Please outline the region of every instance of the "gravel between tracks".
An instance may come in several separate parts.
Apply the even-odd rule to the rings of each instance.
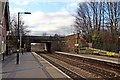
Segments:
[[[102,77],[95,74],[94,74],[82,69],[71,65],[62,61],[49,56],[50,55],[40,54],[41,56],[50,60],[52,60],[52,61],[65,67],[68,68],[79,75],[80,75],[86,78],[102,78]]]

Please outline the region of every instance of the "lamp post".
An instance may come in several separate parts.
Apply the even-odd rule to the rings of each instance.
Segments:
[[[120,58],[120,53],[119,48],[120,50],[119,46],[119,42],[120,36],[118,38],[118,50],[119,56]]]
[[[20,34],[19,33],[19,22],[20,14],[32,14],[29,12],[18,12],[18,32],[17,36],[18,34],[18,39],[17,50],[18,52],[17,53],[16,64],[19,64],[19,52],[21,48],[22,35]],[[20,37],[19,38],[19,36],[20,36]]]
[[[79,52],[79,30],[77,30],[77,45],[76,43],[77,49],[77,55]]]

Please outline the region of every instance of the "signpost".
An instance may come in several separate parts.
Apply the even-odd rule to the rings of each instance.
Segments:
[[[80,44],[75,44],[76,47],[80,46],[78,45]]]

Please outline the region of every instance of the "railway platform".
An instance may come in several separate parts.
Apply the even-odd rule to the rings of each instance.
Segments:
[[[41,77],[41,79],[50,78],[52,79],[57,78],[71,78],[58,69],[44,59],[35,53],[33,52],[25,52],[27,53],[22,54],[24,55],[20,54],[20,64],[16,64],[16,56],[13,60],[12,58],[11,61],[7,60],[10,61],[6,64],[5,65],[3,61],[4,66],[3,64],[2,67],[2,73],[1,72],[0,75],[2,74],[2,79],[3,80],[7,80],[9,78],[15,79],[18,78],[22,79],[20,78],[25,78],[25,80],[28,78],[40,79]]]
[[[91,59],[105,62],[116,64],[120,65],[120,58],[115,58],[103,56],[94,55],[84,54],[75,54],[64,52],[60,52],[56,51],[56,53],[64,54],[69,55],[80,57]]]

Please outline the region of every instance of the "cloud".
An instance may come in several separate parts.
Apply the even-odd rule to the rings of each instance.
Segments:
[[[16,14],[16,16],[18,12],[24,12],[24,10],[20,8],[13,8],[15,9],[10,8],[10,14]]]
[[[67,10],[75,12],[75,11],[78,6],[78,3],[80,2],[72,2],[74,3],[69,3],[65,6],[65,10],[66,8]]]
[[[30,2],[35,3],[39,3],[37,2],[41,3],[42,2],[43,3],[50,2],[48,3],[53,2],[72,2],[70,3],[79,2],[104,2],[104,0],[9,0],[10,2],[14,2],[15,4],[22,5],[28,5]],[[119,0],[105,0],[108,2],[117,2]],[[5,0],[0,0],[3,1],[7,1]]]
[[[77,5],[77,3],[67,3],[66,6],[63,7],[59,10],[55,12],[43,12],[41,11],[31,12],[31,15],[22,15],[23,19],[28,26],[30,26],[27,28],[31,31],[30,35],[42,35],[43,32],[44,34],[44,32],[49,34],[54,35],[55,33],[64,35],[69,34],[70,34],[71,26],[72,25],[74,24],[74,19],[76,19],[72,16],[73,14],[74,11],[75,13],[74,9],[76,9]],[[12,9],[10,8],[11,15],[12,14],[17,14],[19,12],[23,12],[27,10],[25,10],[20,8],[16,8]],[[53,5],[57,5],[59,4],[55,4]]]
[[[30,15],[28,15],[24,16],[24,19],[27,25],[31,27],[27,28],[31,30],[35,32],[32,34],[36,34],[39,35],[37,34],[42,32],[51,33],[52,31],[52,34],[57,31],[61,30],[61,29],[66,27],[66,28],[71,26],[73,24],[74,20],[74,17],[67,11],[62,9],[56,12],[51,12],[47,13],[39,11],[35,12]]]
[[[18,5],[27,5],[32,2],[35,2],[36,4],[37,0],[10,0],[10,2],[12,2]]]

